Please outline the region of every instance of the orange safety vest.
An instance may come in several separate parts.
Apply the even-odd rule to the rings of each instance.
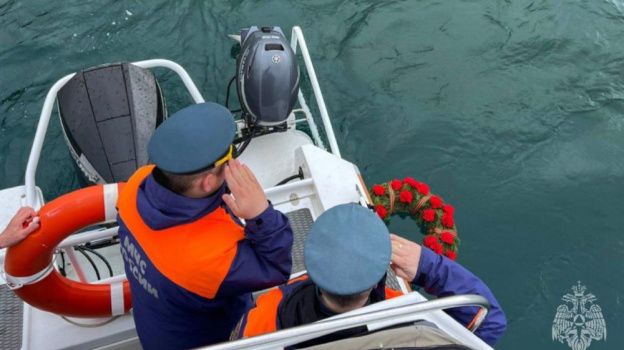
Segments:
[[[146,166],[137,170],[120,193],[117,205],[120,217],[158,271],[174,283],[187,290],[206,298],[213,299],[216,295],[221,284],[224,280],[236,255],[238,242],[244,239],[244,228],[235,223],[227,212],[221,207],[202,218],[196,221],[160,230],[153,230],[142,219],[137,208],[137,197],[139,188],[144,179],[151,174],[154,166]]]
[[[272,332],[278,330],[277,325],[277,319],[280,304],[284,297],[283,292],[281,288],[276,288],[258,297],[256,302],[256,306],[248,312],[246,324],[242,330],[242,336],[245,338]],[[390,299],[404,295],[402,292],[385,287],[386,299]],[[307,274],[288,282],[287,285],[306,280],[309,278]],[[236,333],[241,334],[239,328]],[[239,324],[239,327],[243,325]]]

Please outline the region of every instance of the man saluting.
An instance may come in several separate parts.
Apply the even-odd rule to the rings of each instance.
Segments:
[[[227,340],[231,330],[243,313],[253,305],[251,292],[280,284],[288,279],[291,269],[292,232],[287,217],[272,207],[254,175],[247,166],[232,158],[233,147],[231,143],[235,135],[236,127],[232,116],[226,108],[214,103],[202,103],[180,110],[157,128],[149,142],[148,153],[155,166],[142,167],[132,176],[119,196],[118,205],[119,234],[126,273],[131,287],[134,318],[138,335],[144,349],[187,349]],[[237,217],[247,220],[244,228]],[[226,182],[232,194],[226,194]]]

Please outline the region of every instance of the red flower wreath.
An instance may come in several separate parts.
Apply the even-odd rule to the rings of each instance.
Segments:
[[[409,215],[415,220],[425,234],[423,245],[436,253],[452,260],[456,260],[459,241],[453,216],[454,208],[448,204],[444,204],[442,198],[431,193],[428,185],[417,181],[410,177],[405,177],[402,181],[395,179],[390,182],[373,186],[370,192],[375,211],[380,218],[387,222],[393,214],[402,213]]]

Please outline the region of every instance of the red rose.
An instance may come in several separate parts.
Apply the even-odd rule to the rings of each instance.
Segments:
[[[431,246],[433,247],[430,247],[436,254],[441,255],[443,251],[443,248],[441,244],[437,243],[436,243]]]
[[[380,196],[384,194],[385,193],[385,189],[384,187],[379,185],[375,185],[372,189],[373,193],[378,196]]]
[[[400,202],[407,203],[411,203],[413,200],[413,195],[410,191],[406,190],[404,190],[400,192],[399,197]]]
[[[436,216],[435,210],[431,209],[427,209],[423,211],[423,217],[422,215],[423,220],[427,221],[428,222],[432,222],[435,220],[435,216]]]
[[[416,187],[418,184],[418,182],[414,179],[410,177],[407,177],[403,179],[404,184],[406,184],[412,187],[416,188]]]
[[[440,236],[440,240],[443,242],[448,244],[451,245],[454,243],[454,238],[452,233],[448,232],[443,232]]]
[[[430,202],[431,208],[436,209],[440,208],[441,207],[443,202],[439,196],[433,196],[432,198],[431,196]]]
[[[382,219],[384,219],[387,215],[387,210],[383,205],[379,204],[375,207],[375,210],[378,216]]]
[[[448,205],[444,205],[443,208],[444,213],[451,215],[455,214],[454,213],[454,208],[450,205],[446,204]]]
[[[456,254],[455,252],[451,250],[447,250],[444,254],[446,257],[452,260],[455,260],[456,258]]]
[[[391,187],[396,191],[400,190],[402,188],[403,184],[400,180],[396,179],[391,182]]]
[[[382,219],[386,217],[388,213],[387,209],[381,204],[377,204],[379,205],[376,205],[375,210],[378,215]]]
[[[429,235],[427,236],[426,236],[423,242],[424,246],[429,247],[430,247],[434,244],[438,244],[438,240],[436,236],[434,235]]]
[[[454,221],[453,216],[447,213],[448,214],[444,214],[442,218],[442,223],[445,227],[452,228],[454,225]]]
[[[428,185],[427,185],[423,183],[419,183],[416,187],[417,191],[423,195],[425,195],[429,194],[430,191]]]

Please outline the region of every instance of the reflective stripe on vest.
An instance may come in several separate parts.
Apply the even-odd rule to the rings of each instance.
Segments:
[[[152,230],[142,219],[137,208],[137,197],[139,188],[144,179],[151,174],[154,166],[145,166],[136,171],[120,194],[117,204],[120,217],[153,264],[163,275],[180,287],[206,298],[214,298],[221,284],[225,278],[235,257],[237,250],[237,242],[244,239],[244,229],[235,223],[229,215],[223,208],[219,208],[202,218],[193,222],[159,230]]]

